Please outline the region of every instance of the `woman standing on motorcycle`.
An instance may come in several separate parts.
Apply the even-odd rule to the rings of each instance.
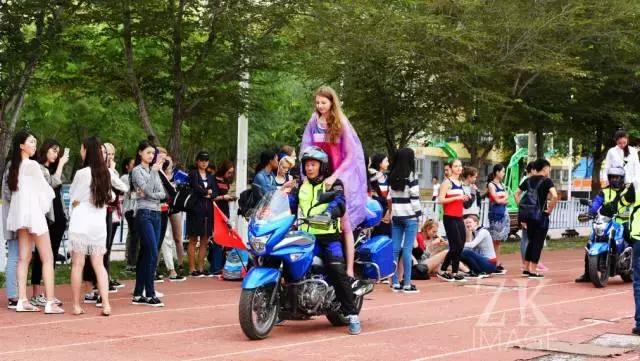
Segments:
[[[315,92],[315,110],[306,126],[301,145],[301,151],[311,146],[316,146],[322,149],[329,157],[330,176],[323,181],[329,188],[340,178],[343,182],[347,206],[347,211],[343,219],[343,237],[345,241],[345,248],[347,267],[347,273],[350,277],[354,277],[354,239],[353,230],[364,220],[366,212],[365,208],[367,192],[366,166],[362,146],[356,132],[342,111],[340,101],[335,91],[331,87],[323,86]]]
[[[625,184],[631,184],[640,180],[640,162],[638,156],[637,148],[629,146],[629,137],[627,131],[620,129],[614,134],[614,138],[616,145],[608,150],[605,162],[607,174],[611,168],[620,167],[624,168],[625,174]]]

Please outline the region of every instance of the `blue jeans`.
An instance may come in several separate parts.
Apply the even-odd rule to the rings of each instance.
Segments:
[[[522,232],[522,237],[520,241],[520,251],[522,260],[526,259],[525,258],[525,255],[528,244],[529,243],[528,236],[526,229],[523,229]]]
[[[496,264],[490,262],[488,258],[483,256],[468,248],[465,248],[462,252],[461,259],[473,272],[478,273],[487,273],[487,274],[496,272]]]
[[[8,255],[5,273],[6,277],[6,294],[8,299],[18,299],[17,270],[19,254],[19,245],[17,239],[6,240],[8,247]]]
[[[640,327],[640,241],[636,240],[633,244],[633,260],[632,258],[633,266],[633,289],[635,305],[635,315],[636,327]]]
[[[219,245],[215,243],[210,244],[208,250],[207,259],[210,265],[210,273],[215,274],[222,271],[224,264],[224,251],[223,247]]]
[[[138,235],[140,239],[140,247],[136,271],[136,282],[134,292],[134,296],[141,296],[144,291],[146,297],[155,297],[154,280],[157,265],[158,255],[158,245],[160,240],[161,220],[160,212],[143,209],[139,209],[135,216],[135,221]]]
[[[409,219],[399,220],[393,221],[392,228],[393,251],[394,255],[394,260],[398,260],[401,248],[402,248],[403,276],[404,286],[408,287],[411,283],[412,252],[413,244],[416,239],[418,226],[418,220],[414,218]],[[394,274],[392,278],[393,285],[399,283],[397,274]]]

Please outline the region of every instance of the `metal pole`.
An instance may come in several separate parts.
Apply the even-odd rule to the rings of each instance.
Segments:
[[[247,189],[248,155],[248,119],[246,113],[246,106],[244,106],[238,118],[237,135],[237,148],[236,171],[236,196],[239,197],[242,192]],[[236,212],[233,216],[236,220],[235,224],[239,234],[246,243],[247,240],[247,224],[243,217],[239,217]],[[249,88],[249,72],[243,72],[241,76],[240,91],[244,94]]]
[[[567,197],[568,201],[572,201],[572,183],[573,177],[572,179],[573,163],[573,140],[572,136],[569,140],[569,154],[570,164],[568,178],[569,182],[568,187],[568,193]]]

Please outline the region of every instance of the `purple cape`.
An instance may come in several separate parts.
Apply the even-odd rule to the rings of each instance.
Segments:
[[[366,213],[367,188],[366,181],[367,176],[364,155],[362,146],[357,134],[351,124],[345,116],[341,117],[342,125],[342,133],[338,143],[319,143],[314,141],[313,134],[317,127],[317,113],[314,112],[307,124],[304,132],[300,149],[300,155],[308,146],[319,146],[328,152],[332,166],[333,172],[344,184],[348,218],[349,219],[352,230],[364,220]]]

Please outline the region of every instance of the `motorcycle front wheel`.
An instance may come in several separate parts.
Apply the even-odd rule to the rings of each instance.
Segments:
[[[330,323],[334,326],[345,326],[349,325],[349,320],[348,315],[344,315],[340,311],[328,313],[326,317]],[[359,314],[363,305],[364,296],[355,296],[354,302],[357,310]]]
[[[247,337],[252,340],[260,340],[266,338],[275,324],[278,313],[278,299],[276,296],[271,304],[271,297],[274,290],[275,284],[271,284],[252,289],[242,290],[239,305],[239,320],[242,330]]]
[[[595,287],[600,288],[604,287],[607,285],[610,274],[609,255],[608,253],[597,255],[590,255],[588,260],[589,268],[589,275],[591,280]]]

